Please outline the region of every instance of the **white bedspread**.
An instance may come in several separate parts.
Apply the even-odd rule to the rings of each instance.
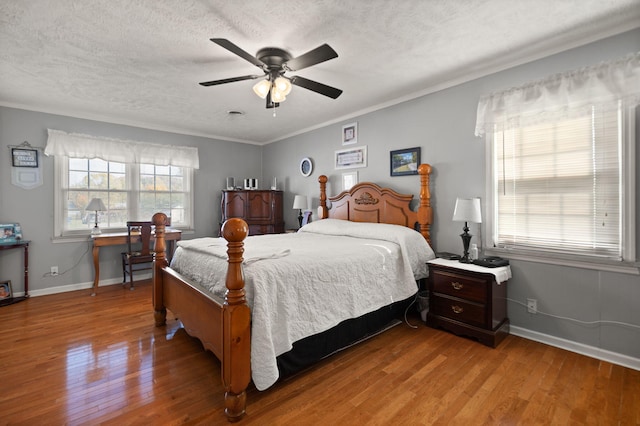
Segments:
[[[407,228],[394,225],[368,224],[326,219],[305,226],[298,233],[255,236],[245,239],[244,267],[246,298],[252,311],[252,341],[251,350],[252,378],[257,388],[263,391],[278,380],[276,356],[291,350],[293,342],[328,329],[347,319],[357,317],[394,302],[406,299],[417,292],[415,280],[426,276],[426,261],[436,256],[420,234]],[[180,241],[171,263],[174,269],[222,298],[226,290],[225,283],[227,266],[226,241],[220,237]]]

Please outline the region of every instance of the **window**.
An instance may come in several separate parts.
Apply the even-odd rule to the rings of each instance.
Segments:
[[[628,172],[623,160],[625,133],[623,129],[626,122],[621,108],[598,109],[594,106],[589,114],[558,121],[551,121],[496,131],[492,138],[492,180],[491,184],[493,216],[492,245],[517,250],[567,254],[620,260],[631,255],[625,249],[625,188],[623,174]]]
[[[157,212],[162,212],[171,218],[172,227],[191,228],[192,207],[191,186],[193,172],[190,168],[171,166],[158,166],[151,164],[130,164],[93,159],[61,157],[55,166],[60,169],[60,185],[57,192],[61,201],[60,219],[55,221],[59,225],[56,230],[56,236],[88,233],[95,223],[95,212],[84,210],[92,198],[101,198],[108,210],[104,212],[98,212],[98,221],[101,229],[119,229],[124,228],[128,220],[149,220]]]
[[[575,265],[588,267],[621,270],[631,265],[636,260],[635,187],[636,108],[640,103],[640,51],[613,61],[550,76],[541,80],[481,97],[477,111],[476,136],[486,136],[488,157],[487,224],[489,249],[507,250],[514,258],[520,253],[530,259],[565,264],[564,260],[575,261]]]
[[[190,230],[193,226],[193,171],[199,167],[197,148],[155,144],[67,133],[50,129],[45,154],[55,156],[54,237],[59,237],[89,234],[96,220],[96,211],[86,211],[86,207],[92,198],[101,198],[107,210],[98,214],[98,224],[102,230],[122,230],[128,220],[150,220],[155,213],[162,212],[171,218],[171,226]]]

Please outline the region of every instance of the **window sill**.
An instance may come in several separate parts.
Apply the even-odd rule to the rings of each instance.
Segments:
[[[594,259],[586,260],[572,256],[548,256],[538,253],[525,253],[512,250],[497,248],[484,249],[484,255],[496,255],[509,259],[563,266],[586,269],[626,274],[635,275],[640,275],[640,264],[632,262],[620,262]]]

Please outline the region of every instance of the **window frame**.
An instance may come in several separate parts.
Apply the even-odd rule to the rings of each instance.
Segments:
[[[622,225],[621,240],[623,257],[622,261],[599,258],[595,256],[572,254],[558,254],[527,248],[499,247],[494,245],[493,239],[496,234],[497,219],[496,196],[496,190],[494,176],[495,159],[494,144],[494,132],[487,132],[485,137],[486,169],[486,178],[485,229],[483,242],[485,254],[503,256],[512,259],[589,269],[624,273],[639,274],[636,252],[636,128],[637,114],[640,114],[640,107],[621,107],[619,127],[622,139],[620,180],[622,187],[622,198],[621,203]]]
[[[91,234],[91,228],[78,230],[64,230],[64,224],[65,219],[64,210],[66,204],[66,194],[68,190],[69,161],[72,157],[58,155],[54,157],[54,230],[53,241],[83,240]],[[138,209],[139,196],[143,191],[139,190],[140,165],[133,163],[124,163],[126,176],[130,189],[126,190],[128,203],[128,213],[136,215]],[[183,184],[186,189],[188,207],[185,213],[185,220],[186,226],[171,226],[184,231],[192,231],[194,226],[194,168],[179,166],[184,169]],[[125,232],[125,227],[101,227],[102,231],[113,232]],[[164,165],[155,165],[162,167]]]

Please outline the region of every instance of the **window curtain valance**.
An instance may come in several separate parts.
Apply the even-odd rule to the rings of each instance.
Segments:
[[[553,75],[547,78],[514,88],[481,97],[478,103],[475,136],[482,136],[487,132],[499,131],[549,121],[567,119],[590,113],[591,108],[595,105],[601,108],[617,108],[620,100],[626,106],[635,106],[640,104],[640,51],[617,60]]]
[[[48,139],[44,153],[48,156],[54,156],[58,155],[79,158],[99,158],[103,160],[125,163],[140,163],[164,166],[168,165],[198,169],[199,165],[198,148],[192,147],[167,145],[136,141],[93,136],[89,135],[63,132],[58,130],[48,129]]]

